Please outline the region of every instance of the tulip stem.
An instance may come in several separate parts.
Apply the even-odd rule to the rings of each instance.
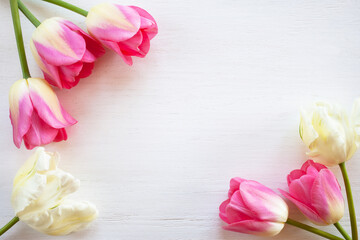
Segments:
[[[23,77],[26,79],[30,77],[30,74],[26,58],[25,50],[20,21],[19,15],[18,4],[17,0],[10,0],[11,13],[12,15],[14,29],[17,46],[20,61],[22,70]]]
[[[289,218],[288,219],[286,222],[287,224],[300,228],[309,232],[311,232],[318,235],[323,237],[327,239],[334,240],[343,240],[342,238],[338,237],[327,232],[325,232],[317,228],[312,227],[308,225],[298,222]]]
[[[85,10],[69,3],[65,2],[61,0],[41,0],[47,2],[60,6],[69,10],[77,13],[86,17],[88,13],[89,12]]]
[[[18,6],[21,11],[32,24],[36,27],[38,27],[41,23],[32,13],[23,3],[22,1],[18,0],[17,0],[18,4]]]
[[[352,239],[348,234],[344,228],[343,228],[339,222],[335,223],[334,225],[343,236],[346,240],[352,240]]]
[[[18,217],[14,217],[13,219],[8,222],[5,226],[0,229],[0,236],[4,234],[7,231],[19,221],[19,218]]]
[[[356,217],[354,203],[349,179],[345,165],[345,162],[339,164],[343,177],[347,196],[348,206],[350,218],[352,234],[352,239],[354,240],[358,240],[358,234]]]

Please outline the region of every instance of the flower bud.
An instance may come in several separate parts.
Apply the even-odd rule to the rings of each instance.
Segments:
[[[13,139],[16,146],[20,148],[23,139],[26,147],[26,148],[30,149],[53,142],[57,142],[68,139],[64,128],[73,125],[78,122],[68,114],[62,107],[55,93],[46,81],[38,78],[28,78],[27,80],[23,79],[19,80],[12,85],[9,95],[10,111],[10,117],[13,128]]]
[[[289,189],[289,193],[282,190],[280,190],[283,195],[295,204],[304,215],[312,222],[317,225],[328,225],[336,223],[344,216],[344,201],[338,181],[332,172],[325,166],[310,160],[309,160],[303,164],[302,168],[292,171],[287,177]]]
[[[100,43],[94,39],[73,23],[64,19],[57,17],[53,17],[42,22],[33,33],[30,45],[34,58],[44,74],[44,78],[52,85],[62,88],[69,89],[77,85],[81,78],[84,78],[90,75],[94,66],[94,61],[105,53],[105,52]]]
[[[92,36],[98,40],[105,46],[111,49],[121,56],[124,61],[129,65],[132,65],[132,56],[140,57],[142,58],[146,56],[150,48],[150,40],[156,36],[158,29],[155,19],[147,12],[143,9],[133,6],[125,6],[109,3],[102,3],[90,9],[87,16],[86,23],[88,31]]]
[[[224,226],[225,231],[226,230],[262,236],[273,236],[278,234],[283,228],[288,216],[288,207],[284,200],[273,191],[265,186],[255,181],[247,180],[239,178],[233,178],[230,182],[230,189],[228,195],[229,199],[223,202],[220,206],[220,218],[229,225]]]

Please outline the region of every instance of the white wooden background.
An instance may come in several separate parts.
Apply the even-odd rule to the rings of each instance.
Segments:
[[[83,80],[72,90],[57,91],[64,106],[80,123],[68,130],[69,141],[49,145],[46,149],[59,151],[62,156],[61,168],[70,172],[82,181],[82,188],[73,196],[94,202],[100,210],[100,216],[88,230],[56,239],[131,240],[223,240],[260,238],[223,231],[218,216],[218,206],[225,199],[230,178],[237,176],[257,180],[273,188],[286,188],[286,174],[306,161],[305,149],[298,135],[299,107],[304,104],[323,99],[341,103],[350,109],[354,99],[360,95],[360,1],[308,0],[293,1],[285,0],[183,0],[179,1],[159,0],[125,0],[120,4],[141,6],[149,11],[158,21],[159,35],[153,40],[150,52],[145,59],[136,59],[133,67],[127,67],[117,55],[109,51],[97,62],[92,76]],[[13,145],[11,127],[8,115],[8,90],[12,83],[22,77],[15,45],[8,0],[0,0],[1,43],[0,55],[0,226],[14,217],[10,202],[13,178],[17,170],[31,153],[22,147],[20,151]],[[53,16],[63,16],[84,27],[83,17],[39,0],[23,0],[41,20]],[[26,239],[43,240],[52,238],[34,231],[22,223],[18,224],[3,236],[3,240]],[[353,186],[357,212],[360,217],[360,153],[347,163]],[[318,239],[312,235],[288,226],[274,239]],[[33,26],[22,17],[27,50]],[[87,9],[102,0],[72,0],[76,4]],[[32,75],[37,77],[41,75],[29,51],[28,57]],[[292,206],[292,218],[305,220]],[[350,231],[347,213],[341,222]],[[331,225],[326,230],[337,233]]]

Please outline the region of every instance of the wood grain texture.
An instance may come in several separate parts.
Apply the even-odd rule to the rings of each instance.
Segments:
[[[135,59],[133,68],[126,66],[118,56],[109,51],[96,64],[94,73],[72,90],[56,91],[64,106],[80,123],[69,129],[69,141],[49,145],[46,149],[59,151],[63,159],[59,166],[82,180],[81,190],[72,197],[94,202],[101,212],[98,220],[87,230],[59,238],[66,240],[111,240],[115,239],[138,240],[223,240],[260,238],[222,231],[217,208],[225,198],[230,178],[237,176],[257,180],[273,188],[286,188],[286,176],[289,171],[300,166],[306,158],[305,149],[298,135],[299,107],[304,104],[321,99],[345,104],[350,111],[353,100],[360,95],[360,5],[358,1],[269,0],[185,0],[179,1],[157,0],[122,1],[121,3],[141,6],[149,11],[159,22],[159,35],[153,40],[150,52],[145,59]],[[8,115],[8,89],[15,80],[21,78],[8,1],[1,0],[0,17],[2,28],[0,35],[0,144],[1,148],[0,181],[0,226],[14,217],[10,202],[13,178],[17,170],[31,153],[22,147],[19,151],[12,143],[12,132]],[[38,0],[24,0],[40,19],[56,15],[65,17],[84,27],[84,19],[80,16]],[[34,239],[38,240],[53,239],[29,228],[20,222],[2,238],[6,240]],[[356,154],[348,164],[356,204],[360,201],[360,154]],[[275,239],[309,240],[318,238],[288,226]],[[33,26],[22,18],[27,51]],[[101,0],[73,0],[75,4],[88,9]],[[42,76],[29,52],[30,68],[33,76]],[[292,215],[295,219],[307,221],[291,206]],[[350,231],[348,214],[340,222]],[[327,230],[336,234],[335,228],[330,226]],[[360,217],[360,204],[355,207]],[[334,168],[336,175],[340,177],[340,171]]]

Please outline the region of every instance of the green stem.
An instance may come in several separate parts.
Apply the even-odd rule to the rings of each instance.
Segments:
[[[0,229],[0,236],[4,234],[7,231],[19,221],[19,218],[18,217],[14,217],[13,219],[8,222],[5,226]]]
[[[17,0],[10,0],[11,11],[12,15],[14,29],[17,46],[19,56],[22,70],[23,77],[26,79],[30,77],[30,75],[25,52],[23,39],[19,15],[18,6]]]
[[[32,13],[20,0],[17,0],[18,4],[18,6],[21,11],[27,18],[35,27],[38,27],[41,23]]]
[[[89,12],[85,10],[69,3],[65,2],[61,0],[41,0],[43,1],[51,3],[62,7],[77,13],[86,17],[88,13]]]
[[[311,232],[318,235],[323,237],[327,239],[334,240],[344,240],[341,238],[336,236],[329,233],[325,232],[321,230],[310,226],[296,221],[289,218],[286,222],[287,224],[300,228],[309,232]]]
[[[358,240],[358,234],[356,218],[354,203],[349,179],[345,165],[345,163],[344,162],[339,164],[343,177],[347,196],[348,206],[350,218],[352,234],[352,239],[354,240]]]
[[[352,240],[352,239],[341,225],[339,222],[335,223],[334,225],[343,236],[346,240]]]

